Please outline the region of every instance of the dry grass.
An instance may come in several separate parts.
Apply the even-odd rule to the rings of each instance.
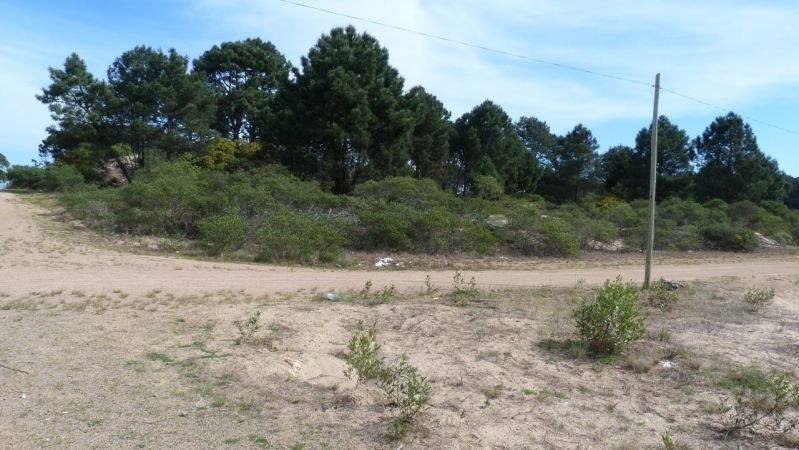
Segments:
[[[719,384],[729,360],[745,366],[781,369],[798,362],[788,343],[799,337],[799,329],[783,322],[781,338],[772,335],[780,316],[776,310],[750,315],[732,293],[745,284],[738,279],[708,284],[690,283],[678,307],[670,311],[647,310],[649,334],[617,359],[597,360],[582,350],[568,312],[581,297],[593,293],[587,286],[482,292],[467,306],[451,306],[446,299],[410,292],[396,294],[389,304],[365,305],[354,296],[337,302],[315,300],[317,292],[289,293],[268,298],[237,291],[217,291],[188,296],[152,291],[140,297],[124,297],[121,291],[104,295],[70,292],[0,299],[0,322],[6,337],[0,359],[32,373],[29,377],[14,375],[0,379],[4,392],[26,392],[25,400],[16,399],[0,412],[2,422],[15,424],[14,429],[0,428],[5,442],[38,446],[83,446],[96,441],[108,446],[164,447],[181,443],[222,446],[227,442],[284,447],[396,448],[387,427],[391,414],[375,394],[356,388],[343,374],[344,363],[339,357],[357,320],[376,324],[388,359],[404,354],[430,378],[433,388],[432,407],[421,416],[404,443],[409,448],[445,447],[455,441],[466,447],[518,447],[539,441],[554,447],[597,445],[622,449],[632,441],[656,449],[662,431],[669,429],[683,442],[694,446],[774,448],[792,442],[793,436],[742,435],[725,443],[714,427],[718,412],[712,404],[727,392]],[[233,345],[238,332],[233,323],[255,308],[264,311],[264,326],[244,345]],[[63,411],[43,434],[38,425],[55,407]],[[661,360],[673,361],[677,367],[662,369]],[[781,281],[781,289],[790,289],[794,282]],[[668,340],[658,330],[667,329]]]

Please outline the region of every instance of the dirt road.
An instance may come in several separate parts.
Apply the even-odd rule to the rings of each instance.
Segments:
[[[646,308],[648,333],[616,362],[601,363],[576,347],[571,353],[558,347],[578,337],[568,312],[593,289],[574,285],[580,278],[590,285],[618,275],[640,281],[641,267],[593,258],[551,263],[539,270],[474,270],[478,288],[551,285],[565,287],[485,293],[464,305],[454,305],[443,296],[410,293],[373,305],[364,301],[320,302],[298,289],[358,290],[371,278],[376,289],[391,283],[401,289],[421,287],[428,271],[329,270],[212,262],[120,252],[92,241],[97,235],[69,229],[48,211],[17,195],[0,193],[0,448],[301,448],[305,449],[550,448],[659,448],[664,429],[691,448],[797,448],[799,435],[747,435],[723,442],[713,404],[730,396],[718,383],[735,366],[799,372],[799,302],[799,259],[795,256],[746,255],[748,263],[684,258],[691,263],[658,266],[655,275],[681,280],[730,277],[708,283],[690,283],[672,311]],[[359,386],[344,375],[347,344],[359,320],[379,330],[380,354],[392,365],[403,355],[429,379],[432,391],[429,407],[417,419],[401,446],[389,426],[397,414],[374,383]],[[768,307],[752,312],[741,301],[741,293],[751,286],[773,286],[776,296]],[[244,343],[238,324],[258,310],[262,327]],[[429,271],[433,282],[445,288],[452,284],[452,271]]]
[[[255,295],[313,289],[342,291],[361,288],[367,280],[372,280],[375,287],[392,284],[401,289],[420,287],[428,273],[434,283],[441,286],[450,286],[453,274],[449,271],[405,271],[389,270],[359,271],[294,268],[266,265],[210,262],[168,257],[137,255],[101,248],[69,238],[49,217],[46,211],[13,194],[0,192],[0,293],[23,294],[33,291],[74,290],[100,294],[120,290],[136,295],[159,289],[181,294],[223,290],[244,290]],[[487,270],[466,273],[467,277],[474,276],[478,285],[484,288],[518,287],[547,285],[570,286],[583,279],[587,284],[596,284],[619,275],[626,279],[640,281],[643,277],[643,269],[639,266],[570,269],[566,268],[526,271],[512,270]],[[732,276],[790,275],[799,273],[799,257],[781,257],[777,260],[761,259],[746,262],[656,265],[655,274],[669,279],[688,280]]]

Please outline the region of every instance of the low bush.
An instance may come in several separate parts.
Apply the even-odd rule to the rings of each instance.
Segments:
[[[264,262],[277,260],[288,261],[313,262],[327,262],[335,260],[341,253],[345,240],[345,236],[339,229],[344,227],[330,217],[316,217],[306,213],[292,211],[282,207],[277,207],[273,212],[261,229],[257,231],[258,260]]]
[[[753,231],[723,223],[716,223],[703,226],[701,233],[707,248],[711,249],[738,252],[752,252],[757,249],[758,244],[757,239]]]
[[[396,366],[385,368],[381,373],[379,384],[387,395],[390,404],[398,410],[398,416],[391,425],[391,430],[394,437],[399,440],[403,439],[407,433],[409,426],[415,420],[416,416],[426,408],[430,401],[431,387],[427,379],[419,372],[418,368],[410,364],[404,355]]]
[[[582,300],[581,304],[572,313],[581,336],[587,341],[590,350],[596,355],[614,355],[620,353],[628,344],[641,338],[645,331],[643,319],[638,308],[638,296],[636,286],[631,283],[626,284],[622,282],[621,277],[617,277],[614,281],[607,280],[597,293],[593,301]]]
[[[44,178],[40,184],[40,188],[51,192],[68,192],[88,188],[83,176],[74,166],[68,166],[54,167],[47,168],[44,173]]]
[[[479,293],[477,289],[475,278],[471,277],[468,282],[466,280],[462,272],[456,271],[453,277],[453,288],[450,294],[450,299],[453,304],[458,305],[464,305],[476,298]]]
[[[753,288],[746,291],[743,297],[743,301],[748,309],[751,311],[756,311],[768,305],[775,295],[773,288]]]
[[[377,332],[375,328],[365,328],[363,322],[359,320],[355,332],[348,342],[347,346],[349,353],[345,355],[345,359],[347,366],[345,370],[345,374],[349,379],[355,374],[357,386],[369,380],[378,379],[384,370],[383,358],[378,355],[380,345],[376,338]]]
[[[6,178],[10,183],[11,187],[17,189],[28,189],[35,190],[42,189],[43,187],[45,176],[45,169],[40,167],[13,165],[6,172]]]
[[[649,306],[665,311],[666,310],[670,310],[679,300],[679,293],[674,289],[670,288],[667,284],[660,280],[650,284],[650,288],[643,293]]]
[[[401,440],[405,437],[417,415],[426,408],[430,400],[431,387],[426,377],[421,374],[418,368],[409,363],[406,356],[402,356],[397,364],[392,366],[386,366],[383,357],[379,355],[380,345],[377,340],[377,331],[373,328],[365,328],[362,321],[359,321],[355,332],[348,342],[347,346],[349,351],[345,356],[346,364],[345,375],[349,378],[356,375],[356,386],[371,380],[377,380],[379,386],[387,396],[388,404],[397,409],[398,415],[390,424],[390,431],[394,438]]]
[[[213,216],[201,219],[198,223],[198,228],[202,239],[201,241],[204,248],[210,255],[216,255],[226,251],[234,251],[240,248],[244,243],[246,238],[247,224],[246,220],[241,216],[237,214],[224,214],[226,215]]]
[[[235,340],[235,344],[239,345],[248,340],[261,328],[261,311],[257,310],[249,315],[246,320],[236,321],[234,323],[238,330],[239,335]]]
[[[578,235],[570,223],[562,219],[547,216],[534,209],[530,211],[514,211],[509,220],[509,226],[501,231],[506,241],[508,241],[512,249],[524,255],[547,256],[564,256],[571,257],[579,255],[580,243]]]
[[[784,415],[788,409],[799,406],[799,386],[788,373],[767,375],[763,374],[758,378],[758,382],[733,389],[732,396],[732,405],[722,400],[721,425],[726,437],[739,432],[761,429],[769,429],[782,434],[794,430],[797,425],[797,418]]]
[[[537,230],[539,240],[535,245],[538,249],[537,253],[542,256],[559,256],[574,257],[579,255],[579,240],[574,231],[567,222],[559,219],[551,219],[543,221]]]

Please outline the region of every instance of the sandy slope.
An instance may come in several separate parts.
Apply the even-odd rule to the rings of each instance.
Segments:
[[[47,212],[12,194],[0,192],[0,291],[13,294],[50,290],[81,290],[87,293],[108,293],[116,289],[137,295],[159,289],[181,294],[222,290],[244,290],[257,295],[266,293],[291,292],[301,289],[340,290],[360,289],[368,279],[377,287],[392,284],[401,289],[419,287],[428,273],[436,285],[450,286],[453,272],[401,271],[384,270],[366,271],[328,270],[247,264],[219,263],[153,256],[128,254],[84,244],[59,236],[58,230],[44,229],[48,218],[36,217]],[[568,269],[564,268],[526,271],[512,270],[488,270],[469,273],[481,288],[540,286],[573,286],[579,279],[593,285],[620,274],[624,279],[641,280],[644,272],[640,266]],[[655,275],[671,279],[689,280],[731,276],[787,275],[799,273],[799,257],[782,257],[777,260],[760,259],[744,262],[656,265]]]
[[[421,286],[427,272],[321,270],[207,262],[123,253],[96,246],[51,220],[51,214],[17,196],[0,192],[0,364],[23,372],[0,367],[0,448],[210,448],[401,449],[386,431],[392,412],[373,385],[357,387],[344,374],[343,352],[358,320],[378,328],[382,355],[392,362],[404,354],[431,380],[431,403],[404,444],[404,449],[660,448],[660,434],[670,428],[677,440],[698,448],[794,448],[799,442],[799,432],[781,440],[755,433],[724,441],[715,429],[718,417],[707,408],[730,396],[716,381],[737,365],[799,373],[799,262],[795,256],[756,257],[747,263],[698,263],[658,267],[657,274],[676,279],[720,279],[688,285],[674,311],[647,310],[648,336],[628,352],[643,369],[632,370],[623,363],[605,364],[541,346],[545,338],[564,342],[577,336],[568,313],[590,290],[575,280],[597,283],[621,273],[626,278],[641,279],[640,267],[473,271],[479,287],[557,285],[565,286],[482,294],[465,306],[454,306],[444,296],[416,294],[394,298],[390,303],[368,306],[359,301],[323,302],[295,292],[299,289],[360,289],[366,280],[408,288]],[[748,312],[739,300],[746,287],[769,285],[777,291],[773,303],[762,311]],[[258,309],[264,325],[250,342],[235,346],[236,322]],[[429,272],[436,285],[450,286],[452,272]],[[673,359],[677,368],[662,369],[659,359]]]

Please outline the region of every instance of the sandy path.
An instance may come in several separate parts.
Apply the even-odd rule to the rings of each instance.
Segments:
[[[292,292],[301,289],[328,289],[339,290],[360,289],[368,279],[377,287],[392,283],[401,289],[421,287],[428,273],[435,284],[446,287],[451,285],[453,273],[449,271],[359,271],[294,268],[266,265],[223,263],[124,253],[74,242],[47,226],[46,212],[12,193],[0,192],[0,293],[16,295],[37,291],[62,290],[81,290],[87,293],[107,293],[117,289],[134,294],[140,294],[160,289],[179,294],[226,290],[244,290],[253,294]],[[474,276],[479,287],[570,286],[581,280],[593,285],[620,274],[625,279],[640,281],[644,277],[641,266],[622,266],[614,268],[551,269],[526,271],[514,270],[491,270],[468,272],[467,277]],[[655,276],[682,280],[705,279],[729,276],[779,276],[799,273],[799,257],[783,257],[778,260],[760,259],[748,262],[710,263],[655,266]]]

